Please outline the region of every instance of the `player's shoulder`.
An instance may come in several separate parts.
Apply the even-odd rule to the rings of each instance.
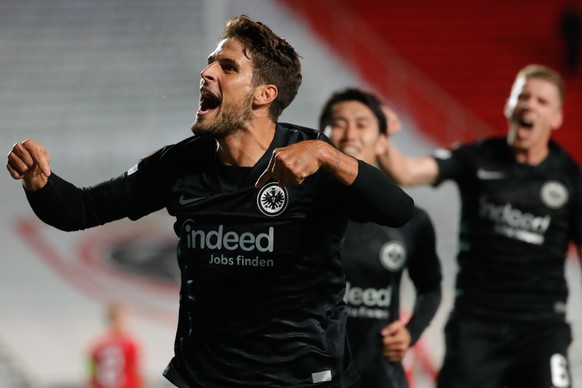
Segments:
[[[217,143],[215,139],[210,138],[197,135],[193,135],[179,142],[162,147],[161,151],[164,156],[169,155],[177,155],[187,153],[194,151],[209,153],[214,153],[217,148]]]
[[[319,130],[290,123],[284,122],[278,122],[277,124],[278,130],[286,132],[290,136],[290,140],[298,141],[307,140],[322,140],[327,142],[331,141]]]
[[[300,133],[312,138],[316,138],[323,134],[321,132],[315,129],[294,124],[285,122],[278,122],[277,124],[278,128],[292,133]]]
[[[216,140],[206,137],[195,135],[173,144],[165,145],[146,157],[150,162],[172,163],[191,162],[195,162],[194,158],[202,160],[209,157],[216,152],[217,146]]]
[[[549,148],[550,152],[549,157],[551,164],[559,164],[561,170],[575,176],[578,176],[582,174],[582,168],[578,162],[559,144],[551,139],[549,143]]]
[[[150,175],[170,180],[178,176],[187,172],[203,169],[214,160],[213,156],[216,152],[217,148],[217,144],[215,140],[208,138],[194,135],[176,143],[163,146],[154,152],[140,159],[138,163],[128,171],[128,175],[133,175],[137,170],[141,176]]]
[[[482,169],[491,169],[500,170],[508,169],[513,164],[514,158],[513,152],[509,146],[506,137],[500,136],[494,136],[482,139],[481,139],[474,142],[464,150],[464,160],[470,161],[470,165],[477,170]]]
[[[433,152],[433,156],[437,159],[447,160],[452,157],[458,160],[467,160],[465,161],[489,159],[492,155],[496,160],[498,155],[506,154],[508,151],[507,143],[503,137],[490,137],[476,140],[469,140],[465,142],[457,142],[452,144],[447,148],[440,148]]]
[[[496,153],[501,152],[504,150],[509,150],[506,138],[501,136],[493,136],[473,141],[465,144],[466,148],[470,148],[472,151],[482,153]]]

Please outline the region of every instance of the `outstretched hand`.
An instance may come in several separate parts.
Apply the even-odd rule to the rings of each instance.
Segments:
[[[317,140],[307,140],[274,150],[266,170],[262,174],[255,183],[255,187],[259,188],[265,185],[270,179],[274,179],[281,186],[286,186],[290,184],[297,185],[302,184],[307,177],[315,173],[321,167],[322,163],[320,155],[320,147],[329,146],[325,143]]]
[[[384,357],[391,361],[402,361],[410,345],[411,337],[409,332],[402,322],[398,321],[395,321],[383,328],[381,331],[383,350]]]
[[[18,180],[22,179],[24,187],[28,190],[35,191],[43,187],[46,183],[51,173],[49,166],[50,160],[50,156],[41,144],[31,139],[27,139],[20,143],[16,143],[8,155],[7,170],[14,179]]]

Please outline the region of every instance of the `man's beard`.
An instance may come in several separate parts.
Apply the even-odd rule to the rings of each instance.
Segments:
[[[211,137],[217,139],[223,138],[242,130],[250,119],[252,114],[251,101],[251,93],[248,96],[244,96],[238,104],[222,105],[220,111],[215,118],[214,121],[209,124],[205,125],[200,124],[197,119],[193,124],[191,129],[194,134]]]

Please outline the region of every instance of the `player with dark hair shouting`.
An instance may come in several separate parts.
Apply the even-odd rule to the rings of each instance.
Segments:
[[[164,147],[120,176],[89,188],[77,188],[50,171],[48,154],[40,143],[30,140],[15,145],[8,156],[8,170],[13,178],[22,179],[28,200],[39,218],[62,230],[80,230],[126,217],[134,220],[165,207],[175,219],[174,229],[179,238],[178,261],[181,271],[179,320],[175,342],[175,355],[163,374],[178,387],[348,387],[356,378],[345,334],[346,312],[344,302],[345,280],[339,256],[348,218],[395,226],[408,222],[414,201],[379,170],[340,152],[317,131],[277,122],[278,117],[294,98],[301,82],[301,65],[294,48],[261,23],[242,15],[229,20],[201,75],[199,108],[192,129],[195,135],[176,144]]]

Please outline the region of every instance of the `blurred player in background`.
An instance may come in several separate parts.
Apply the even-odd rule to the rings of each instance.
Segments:
[[[461,199],[461,216],[455,305],[446,327],[446,353],[438,384],[439,388],[469,388],[476,387],[499,388],[567,388],[572,386],[567,350],[572,340],[570,327],[566,320],[568,291],[564,268],[570,242],[574,242],[580,255],[582,240],[582,172],[579,166],[550,136],[563,124],[564,81],[556,71],[542,65],[529,65],[518,71],[505,107],[508,129],[507,136],[490,138],[446,150],[437,150],[432,156],[406,157],[390,143],[381,159],[381,167],[399,183],[404,185],[439,184],[446,180],[457,182]]]
[[[362,388],[406,388],[408,384],[401,362],[409,348],[415,344],[436,313],[441,299],[441,273],[440,262],[436,252],[435,230],[426,211],[416,207],[411,220],[401,228],[392,228],[370,223],[349,222],[341,258],[346,273],[347,287],[345,298],[349,316],[347,325],[348,337],[354,358],[362,379],[356,386]],[[398,116],[390,109],[382,105],[376,95],[357,89],[350,88],[334,93],[324,105],[320,118],[319,128],[330,136],[333,143],[343,152],[374,166],[377,162],[377,156],[385,152],[388,134],[395,134],[401,128]],[[401,322],[399,309],[401,277],[406,269],[417,293],[412,313],[408,322]]]
[[[110,302],[107,307],[106,321],[108,330],[94,342],[89,351],[90,373],[90,379],[88,387],[93,388],[139,388],[143,387],[141,375],[140,344],[131,334],[128,325],[129,311],[126,306],[118,302]]]

